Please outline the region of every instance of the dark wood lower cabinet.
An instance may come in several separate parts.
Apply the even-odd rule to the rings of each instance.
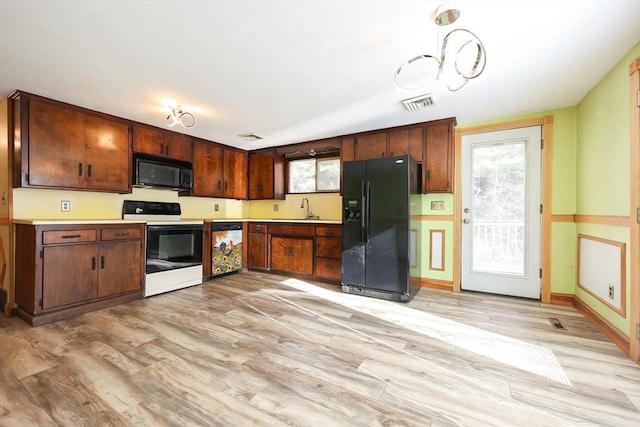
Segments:
[[[248,259],[247,264],[248,268],[263,269],[268,269],[267,244],[267,235],[259,233],[248,233]]]
[[[324,225],[315,227],[315,277],[339,281],[341,280],[342,256],[342,229],[340,225]]]
[[[34,326],[138,298],[142,295],[142,281],[144,269],[143,242],[144,224],[45,225],[16,224],[15,274],[16,288],[16,302],[19,316]]]
[[[271,236],[271,269],[298,274],[313,275],[313,238],[281,237]]]
[[[100,246],[99,267],[98,298],[108,297],[114,295],[122,294],[139,290],[142,277],[140,265],[142,265],[143,260],[140,242],[133,240],[129,241],[102,243]]]
[[[98,253],[98,244],[76,244],[72,245],[51,246],[43,248],[42,267],[42,282],[47,286],[42,286],[41,311],[45,311],[71,304],[79,303],[97,298],[97,276],[96,272]]]
[[[280,273],[290,273],[297,276],[307,276],[332,282],[341,281],[341,258],[342,236],[341,224],[330,224],[314,225],[302,222],[292,223],[273,222],[275,223],[249,223],[247,267],[251,269],[270,270]]]

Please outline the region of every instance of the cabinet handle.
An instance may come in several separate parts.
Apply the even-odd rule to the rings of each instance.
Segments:
[[[227,190],[228,186],[226,180],[224,183],[224,189]]]
[[[78,163],[78,175],[81,176],[82,176],[83,170],[82,163]]]
[[[91,268],[93,272],[96,268],[96,258],[94,257],[92,257],[92,266]]]
[[[90,177],[92,176],[92,166],[90,163],[87,167],[87,176]]]
[[[430,169],[428,169],[427,172],[427,180],[430,181]]]
[[[129,236],[129,232],[119,232],[115,233],[115,236],[118,237]]]
[[[100,263],[101,269],[104,269],[105,267],[105,258],[106,257],[102,256],[101,257]]]
[[[160,149],[161,147],[160,154],[164,154],[164,144],[160,144]]]
[[[217,188],[220,189],[221,189],[221,187],[222,185],[220,180],[218,180],[217,184]]]
[[[62,235],[61,237],[62,239],[66,239],[79,238],[83,236],[80,234],[71,234],[69,235]]]
[[[165,154],[168,155],[169,155],[169,146],[167,143],[165,146],[165,152],[166,150]]]

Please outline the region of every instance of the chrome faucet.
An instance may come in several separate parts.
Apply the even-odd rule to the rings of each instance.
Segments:
[[[310,206],[309,201],[307,197],[304,197],[302,200],[300,207],[300,208],[304,208],[305,200],[307,204],[306,219],[308,220],[314,218],[314,216],[312,212],[310,210]]]

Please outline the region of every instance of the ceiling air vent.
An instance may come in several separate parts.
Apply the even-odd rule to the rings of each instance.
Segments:
[[[432,94],[426,94],[415,97],[402,100],[402,103],[405,109],[409,111],[416,111],[424,109],[431,107],[435,105],[434,99]]]
[[[263,139],[264,138],[254,133],[245,133],[243,134],[239,134],[238,137],[242,138],[249,141],[254,141]]]

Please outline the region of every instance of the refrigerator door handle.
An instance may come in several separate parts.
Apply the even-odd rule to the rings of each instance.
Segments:
[[[364,234],[365,238],[363,240],[364,242],[368,242],[370,237],[370,182],[366,180],[364,187],[363,211],[362,215],[364,219]]]
[[[361,198],[360,221],[360,225],[361,241],[367,243],[367,235],[368,235],[366,227],[367,227],[366,218],[366,214],[367,210],[366,208],[367,196],[366,192],[367,188],[367,182],[361,180]]]

